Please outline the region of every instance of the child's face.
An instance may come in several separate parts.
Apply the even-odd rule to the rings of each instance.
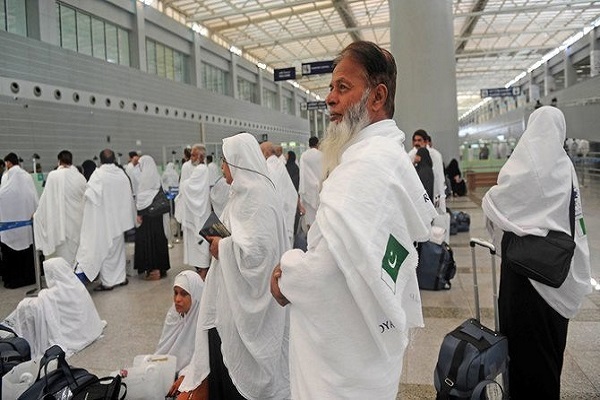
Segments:
[[[174,286],[174,304],[175,308],[178,313],[183,315],[187,313],[190,309],[192,304],[192,299],[189,293],[180,287],[178,286]]]

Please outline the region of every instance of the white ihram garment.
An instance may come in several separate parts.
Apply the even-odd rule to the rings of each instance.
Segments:
[[[319,205],[319,194],[321,186],[321,182],[323,175],[322,157],[322,152],[315,148],[311,148],[303,153],[300,159],[300,165],[299,193],[301,200],[306,212],[304,217],[307,224],[312,224],[315,219],[317,209]]]
[[[408,343],[408,328],[423,326],[420,296],[416,277],[417,253],[413,242],[428,240],[432,218],[436,213],[403,146],[404,135],[392,120],[384,120],[368,126],[360,132],[342,156],[341,162],[323,183],[316,220],[308,232],[308,251],[290,250],[281,259],[282,274],[279,284],[282,293],[290,302],[290,380],[293,399],[396,399],[404,351]]]
[[[488,222],[488,228],[493,237],[498,253],[501,248],[500,243],[503,231],[510,231],[519,236],[529,235],[546,236],[549,230],[571,233],[569,217],[569,209],[572,186],[575,191],[575,233],[574,238],[576,246],[569,273],[564,283],[557,289],[529,279],[535,289],[548,304],[565,318],[573,318],[579,309],[585,295],[591,292],[589,250],[583,217],[581,198],[577,176],[571,161],[562,146],[566,136],[566,125],[561,111],[554,107],[546,106],[538,109],[530,117],[528,126],[511,155],[499,173],[497,185],[492,187],[483,198],[482,207]]]
[[[290,176],[284,164],[282,164],[277,156],[273,155],[267,159],[267,166],[269,173],[269,175],[275,185],[278,195],[282,202],[284,220],[289,241],[293,244],[294,236],[294,222],[296,214],[298,195]]]
[[[65,352],[67,357],[71,356],[86,347],[98,338],[106,325],[100,318],[90,295],[85,287],[74,273],[70,263],[59,257],[46,260],[43,265],[48,288],[42,289],[35,298],[24,298],[10,316],[3,322],[12,327],[18,335],[25,338],[30,345],[32,359],[37,359],[43,355],[46,349],[55,344],[59,345]]]
[[[31,176],[18,165],[15,165],[8,170],[4,172],[2,185],[0,187],[0,222],[25,221],[31,219],[38,205],[38,195]],[[0,232],[0,241],[15,251],[19,251],[27,249],[33,242],[33,236],[31,226],[24,226],[22,227]]]
[[[79,244],[84,204],[84,195],[86,188],[86,181],[83,175],[73,166],[60,166],[55,170],[49,173],[46,182],[38,207],[34,215],[34,230],[36,247],[41,250],[47,258],[56,257],[63,257],[70,265],[74,264]]]

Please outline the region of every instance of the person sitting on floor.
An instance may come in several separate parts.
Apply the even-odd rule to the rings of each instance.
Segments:
[[[96,309],[93,301],[87,289],[73,272],[71,265],[61,257],[46,260],[43,264],[46,282],[48,287],[40,291],[37,297],[27,297],[22,300],[17,307],[1,324],[11,327],[21,337],[25,338],[30,343],[32,360],[42,356],[47,348],[55,344],[59,345],[65,352],[68,357],[80,351],[96,340],[102,333],[107,321],[101,320]]]

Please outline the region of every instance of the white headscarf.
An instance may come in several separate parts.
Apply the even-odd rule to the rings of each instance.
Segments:
[[[546,236],[549,230],[571,233],[569,217],[569,209],[572,186],[576,193],[575,253],[568,278],[560,288],[555,289],[535,281],[531,281],[538,292],[554,309],[567,318],[574,316],[578,309],[585,294],[590,293],[590,265],[588,244],[585,233],[579,187],[577,177],[571,161],[563,148],[566,135],[566,126],[563,114],[558,108],[547,106],[538,109],[531,114],[527,128],[510,157],[501,170],[498,177],[498,184],[490,189],[483,198],[482,207],[485,214],[493,225],[496,244],[501,237],[501,231],[510,231],[520,236],[527,235]]]
[[[247,399],[278,399],[289,398],[286,322],[286,310],[278,305],[270,294],[270,276],[287,243],[282,212],[274,186],[268,177],[266,162],[255,138],[246,132],[223,140],[223,151],[232,174],[231,196],[223,213],[222,218],[232,235],[219,241],[219,260],[213,259],[206,281],[199,320],[205,330],[216,326],[222,341],[223,360],[238,391]],[[196,387],[201,381],[199,376],[192,374],[182,384],[183,388]]]
[[[179,314],[176,310],[174,305],[171,306],[166,316],[162,333],[155,354],[167,354],[177,356],[177,363],[176,370],[179,371],[188,365],[194,352],[198,316],[204,283],[196,271],[186,270],[178,274],[175,278],[173,286],[177,286],[189,293],[192,302],[189,311],[184,315]]]
[[[146,155],[139,157],[139,164],[140,172],[138,177],[138,181],[136,197],[136,206],[137,210],[143,210],[149,206],[158,192],[161,188],[161,179],[156,165],[154,160],[151,156]]]
[[[32,359],[42,356],[45,350],[52,345],[57,344],[63,349],[68,357],[86,347],[98,338],[107,324],[101,320],[89,293],[85,287],[73,272],[69,263],[62,258],[58,257],[44,261],[45,278],[48,288],[41,290],[36,298],[26,298],[21,301],[14,312],[6,319],[7,324],[15,329],[17,334],[27,339],[31,347]]]
[[[31,219],[38,205],[38,195],[31,176],[18,165],[14,165],[7,171],[3,175],[2,179],[3,183],[0,187],[0,222],[23,221]],[[33,243],[32,229],[28,226],[0,232],[0,241],[14,250],[19,251],[26,249]]]

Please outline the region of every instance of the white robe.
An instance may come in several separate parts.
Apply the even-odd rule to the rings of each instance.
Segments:
[[[57,344],[65,351],[67,357],[71,356],[84,348],[100,337],[107,322],[101,320],[90,295],[85,287],[74,273],[70,264],[61,257],[46,260],[43,265],[48,288],[40,290],[37,297],[23,299],[3,323],[13,328],[18,335],[25,338],[30,343],[32,359],[39,359],[48,347]]]
[[[193,171],[189,178],[181,182],[179,193],[175,200],[175,218],[181,223],[184,230],[184,257],[183,262],[188,265],[201,268],[208,268],[210,264],[211,259],[208,242],[201,237],[199,232],[210,215],[211,209],[210,200],[209,173],[208,168],[203,164],[199,164]]]
[[[322,152],[315,148],[311,148],[303,153],[300,159],[300,165],[299,169],[300,173],[299,186],[299,193],[301,200],[306,212],[304,217],[307,224],[312,224],[315,219],[317,209],[319,205],[319,194],[321,187],[321,183],[323,175]]]
[[[198,273],[190,270],[185,270],[178,274],[175,278],[173,286],[177,286],[186,291],[191,296],[191,306],[188,312],[184,315],[179,314],[176,310],[173,304],[167,313],[164,324],[163,329],[155,354],[160,355],[168,354],[176,356],[176,371],[182,371],[190,362],[195,349],[195,344],[199,310],[204,284]],[[195,351],[202,351],[206,353],[206,363],[208,366],[208,344],[207,339],[202,344],[203,350],[199,348]],[[179,375],[186,375],[183,372]]]
[[[417,254],[413,242],[428,240],[431,221],[436,213],[403,146],[404,135],[392,120],[385,120],[370,125],[361,131],[351,146],[344,152],[341,162],[323,183],[316,220],[308,232],[308,251],[292,250],[285,253],[281,260],[282,275],[279,282],[280,289],[290,302],[290,380],[293,399],[396,399],[401,374],[403,354],[408,342],[408,328],[423,326],[420,297],[416,276]],[[373,170],[381,171],[374,175]]]
[[[433,193],[434,197],[433,201],[435,206],[437,210],[439,215],[445,215],[446,213],[445,179],[443,159],[441,153],[437,150],[428,145],[427,148],[429,150],[433,165],[432,165],[434,177],[434,184]]]
[[[15,165],[3,173],[3,182],[0,188],[0,222],[25,221],[31,219],[38,205],[38,194],[30,174],[17,165]],[[27,249],[33,242],[33,236],[31,226],[24,226],[22,227],[0,232],[0,241],[15,251],[19,251]]]
[[[544,106],[531,113],[527,128],[513,152],[499,173],[497,185],[492,187],[483,198],[482,207],[488,221],[487,225],[500,256],[502,231],[510,231],[519,236],[529,235],[546,236],[549,230],[571,233],[569,217],[569,209],[572,186],[576,192],[575,221],[575,233],[574,238],[576,246],[569,273],[564,283],[557,289],[529,279],[535,289],[548,304],[565,318],[573,318],[578,311],[585,296],[591,292],[589,250],[582,209],[578,180],[572,163],[562,146],[566,135],[566,127],[564,117],[559,109],[549,106]]]
[[[80,240],[80,244],[77,254],[77,261],[81,269],[89,280],[93,280],[100,274],[102,285],[111,286],[122,283],[125,271],[124,232],[134,227],[135,221],[135,207],[129,181],[122,170],[114,164],[104,164],[95,170],[90,178],[85,194],[85,201]]]
[[[47,258],[52,256],[61,257],[73,266],[79,244],[84,202],[84,195],[86,188],[86,181],[83,175],[73,166],[60,166],[55,170],[49,173],[46,182],[38,207],[34,215],[34,229],[36,246]]]
[[[193,164],[191,160],[187,160],[182,166],[180,174],[180,183],[181,183],[188,179],[191,175],[196,165]]]
[[[129,177],[131,183],[132,189],[134,196],[137,195],[138,186],[139,182],[140,171],[139,162],[136,166],[132,164],[134,163],[130,162],[125,166],[125,171]]]
[[[294,222],[296,214],[298,199],[298,195],[290,176],[286,168],[274,154],[267,159],[267,167],[271,178],[276,188],[279,197],[282,203],[282,207],[286,229],[290,243],[293,243],[294,237]]]
[[[207,166],[209,173],[209,182],[211,189],[215,184],[223,175],[219,167],[215,162],[210,162]]]
[[[169,191],[172,188],[177,188],[179,185],[179,176],[172,162],[169,162],[166,167],[161,177],[162,187],[165,192]]]
[[[270,294],[270,274],[288,244],[283,222],[283,218],[274,187],[266,177],[268,173],[264,157],[255,138],[246,132],[223,140],[223,151],[233,174],[232,193],[222,216],[222,221],[229,229],[232,235],[219,241],[219,260],[214,259],[206,279],[199,320],[203,331],[216,327],[221,338],[223,359],[232,380],[238,391],[247,399],[278,400],[289,398],[289,389],[287,355],[286,310],[278,305]],[[193,389],[199,385],[207,372],[194,362],[195,371],[186,376],[181,386],[185,390]]]
[[[225,177],[222,177],[216,181],[214,186],[211,188],[210,195],[211,205],[216,215],[220,217],[222,214],[227,202],[229,198],[230,190],[230,185],[226,181]]]

